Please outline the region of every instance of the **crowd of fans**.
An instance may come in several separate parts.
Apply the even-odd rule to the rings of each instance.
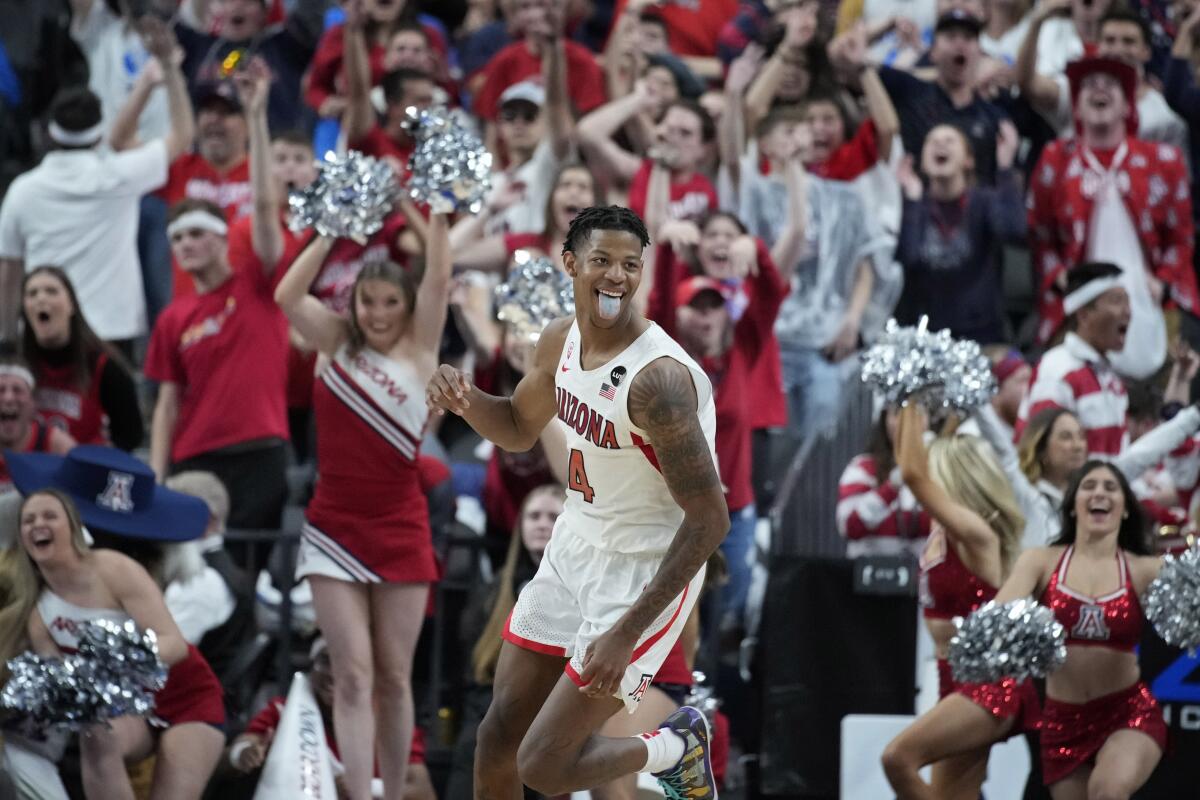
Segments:
[[[224,530],[282,531],[288,506],[310,503],[300,562],[326,638],[312,650],[314,678],[330,732],[375,724],[384,750],[375,768],[389,798],[435,791],[418,764],[438,708],[412,707],[411,677],[421,620],[437,617],[472,656],[445,679],[462,689],[442,718],[462,723],[445,797],[469,794],[472,727],[486,705],[506,609],[536,566],[562,499],[546,487],[569,473],[552,428],[531,451],[511,454],[478,439],[453,419],[431,418],[418,454],[423,415],[389,421],[414,493],[394,498],[359,430],[319,424],[322,380],[349,348],[401,402],[411,386],[388,384],[393,366],[423,376],[440,360],[466,366],[485,391],[508,394],[528,367],[533,345],[498,322],[490,291],[514,266],[542,256],[558,266],[570,220],[589,205],[624,204],[644,218],[649,234],[638,307],[682,343],[707,371],[717,392],[719,465],[732,520],[722,579],[648,708],[680,703],[696,663],[714,666],[735,650],[749,595],[756,525],[771,505],[773,480],[803,440],[835,429],[858,354],[893,317],[985,345],[1000,389],[992,404],[958,428],[979,435],[1016,493],[1028,546],[1050,541],[1069,476],[1088,456],[1115,459],[1162,531],[1188,532],[1199,502],[1200,415],[1189,405],[1200,337],[1194,192],[1200,179],[1200,2],[1188,0],[958,0],[466,0],[52,0],[9,13],[0,35],[0,292],[0,448],[17,453],[69,454],[79,445],[107,445],[141,456],[161,483],[208,504],[207,535],[190,545],[92,532],[150,569],[185,641],[197,646],[225,687],[228,744],[211,784],[235,786],[263,764],[280,708],[284,676],[247,695],[236,653],[255,637],[253,574],[270,559],[270,538],[222,539]],[[481,213],[443,217],[405,199],[366,241],[332,240],[288,227],[287,193],[316,179],[318,158],[352,149],[388,162],[403,182],[414,145],[404,124],[408,107],[460,107],[478,127],[497,165]],[[866,451],[842,473],[836,523],[851,555],[921,553],[932,525],[897,462],[899,409],[881,407]],[[325,526],[398,526],[423,542],[372,576],[408,589],[380,604],[400,620],[373,642],[352,640],[361,609],[329,587],[334,568],[313,562]],[[461,611],[428,603],[427,586],[463,566],[449,544],[463,528],[479,534],[484,579]],[[370,771],[370,753],[350,754],[349,773]],[[367,790],[354,777],[342,789],[356,800]],[[378,338],[399,318],[403,341]],[[3,489],[18,489],[1,461]]]

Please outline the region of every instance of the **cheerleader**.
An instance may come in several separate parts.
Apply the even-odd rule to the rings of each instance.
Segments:
[[[995,599],[999,603],[1032,596],[1051,609],[1067,632],[1067,662],[1047,677],[1041,732],[1041,757],[1044,780],[1055,800],[1122,799],[1131,797],[1150,777],[1166,747],[1167,729],[1160,707],[1142,679],[1135,650],[1141,639],[1145,618],[1138,599],[1157,576],[1163,560],[1151,555],[1142,510],[1124,474],[1105,461],[1087,461],[1068,487],[1063,500],[1062,532],[1052,546],[1025,551]]]
[[[413,730],[412,658],[427,606],[428,585],[438,577],[431,537],[428,507],[421,485],[417,457],[428,414],[423,387],[434,372],[447,311],[450,263],[445,215],[432,216],[425,270],[419,283],[391,261],[367,264],[356,278],[348,317],[339,316],[308,292],[334,241],[326,236],[315,240],[293,263],[275,291],[275,299],[299,333],[331,361],[314,388],[319,478],[307,511],[296,577],[310,579],[318,621],[329,643],[335,685],[334,726],[345,760],[344,787],[350,800],[369,799],[378,721],[380,770],[388,800],[396,800],[403,795]]]
[[[195,648],[187,644],[165,605],[162,594],[146,570],[130,558],[110,550],[92,550],[85,541],[80,514],[69,494],[51,488],[30,492],[20,508],[20,545],[0,556],[0,583],[6,587],[7,604],[0,608],[0,658],[9,659],[28,646],[40,655],[57,658],[78,648],[77,630],[80,623],[104,619],[122,623],[131,619],[141,628],[155,631],[161,660],[170,668],[166,686],[157,693],[155,715],[167,723],[165,729],[153,727],[142,717],[122,716],[92,727],[80,739],[83,790],[88,800],[133,800],[134,796],[125,764],[156,756],[150,800],[199,800],[224,748],[224,712],[219,683]],[[134,479],[144,494],[167,492],[153,487],[153,475],[148,468]]]
[[[956,684],[945,656],[955,630],[952,618],[966,615],[993,597],[1017,558],[1024,522],[1009,484],[982,439],[962,435],[934,440],[927,457],[923,441],[926,426],[923,411],[913,404],[900,413],[897,456],[904,483],[935,521],[920,563],[920,597],[928,630],[935,643],[939,670],[939,703],[893,740],[884,751],[883,764],[889,782],[901,800],[924,798],[977,798],[985,777],[990,745],[1033,725],[1037,702],[1033,685],[1009,680],[995,684]],[[932,763],[932,785],[921,780],[919,769]]]

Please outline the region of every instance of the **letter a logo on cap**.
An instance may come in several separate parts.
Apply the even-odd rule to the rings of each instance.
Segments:
[[[113,471],[108,474],[106,489],[96,497],[96,504],[115,512],[128,513],[134,511],[134,505],[131,495],[131,488],[135,477],[131,474]]]

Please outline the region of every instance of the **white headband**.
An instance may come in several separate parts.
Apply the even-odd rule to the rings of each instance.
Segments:
[[[168,226],[167,231],[169,237],[173,237],[177,231],[197,229],[211,232],[223,236],[227,234],[228,228],[227,224],[206,211],[196,209],[187,212],[178,217]]]
[[[1066,296],[1063,303],[1064,313],[1069,316],[1111,289],[1123,286],[1122,276],[1111,276],[1090,281]]]
[[[30,371],[24,367],[16,364],[5,364],[0,366],[0,376],[8,375],[20,378],[27,382],[31,389],[36,386],[34,377]]]
[[[104,134],[105,127],[103,120],[89,128],[79,131],[68,131],[52,120],[48,126],[48,132],[51,139],[59,145],[68,146],[89,146],[98,143]]]

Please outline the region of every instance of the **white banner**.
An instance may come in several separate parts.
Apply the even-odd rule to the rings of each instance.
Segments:
[[[273,738],[271,748],[253,800],[336,800],[337,794],[321,713],[307,678],[303,673],[297,673],[293,680],[278,728]]]

